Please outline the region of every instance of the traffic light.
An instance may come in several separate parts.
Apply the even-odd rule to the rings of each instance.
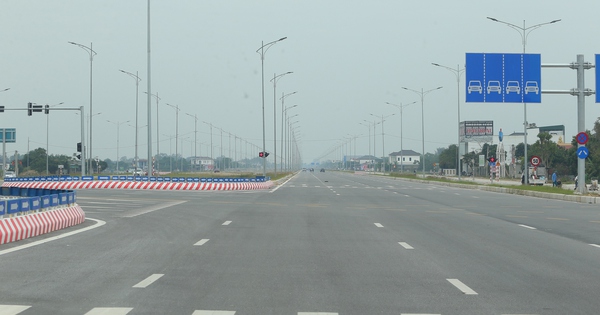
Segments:
[[[488,160],[490,163],[495,163],[496,162],[496,158],[492,156],[493,157],[489,157]]]
[[[76,155],[77,159],[81,160],[81,154],[77,154],[79,155]]]
[[[5,108],[5,106],[0,106],[0,113],[3,113]]]
[[[264,158],[268,157],[269,155],[269,153],[267,152],[263,152],[264,154]]]
[[[45,105],[45,114],[49,114],[49,110],[50,106],[49,105]]]
[[[30,101],[28,104],[28,116],[32,116],[33,109],[33,105]]]
[[[264,158],[268,157],[269,153],[267,152],[259,152],[259,157]]]
[[[77,144],[77,152],[82,152],[82,144],[83,143],[79,142]]]

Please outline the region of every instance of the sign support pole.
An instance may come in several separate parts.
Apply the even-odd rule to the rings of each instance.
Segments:
[[[577,55],[577,88],[578,128],[578,132],[585,132],[585,101],[584,66],[584,55]],[[585,159],[578,158],[577,161],[578,177],[577,184],[578,188],[578,192],[582,194],[587,192],[587,188],[585,184]],[[578,146],[582,146],[579,143]]]

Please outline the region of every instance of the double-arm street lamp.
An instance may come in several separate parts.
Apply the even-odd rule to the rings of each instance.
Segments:
[[[286,39],[288,37],[284,37],[277,40],[264,44],[264,41],[260,43],[263,45],[255,52],[260,53],[261,59],[261,74],[262,96],[262,109],[263,141],[263,152],[266,152],[265,128],[265,109],[264,86],[264,58],[265,54],[268,50],[271,47],[278,42]],[[266,157],[263,160],[263,176],[266,176]]]
[[[68,43],[75,45],[81,48],[86,51],[89,55],[90,59],[90,86],[89,93],[90,101],[89,99],[90,107],[89,112],[92,113],[93,111],[93,104],[92,100],[93,90],[92,86],[93,79],[92,81],[93,75],[92,77],[93,71],[93,58],[97,53],[93,50],[91,42],[89,47],[81,44],[69,41]],[[93,115],[90,115],[89,120],[89,152],[90,162],[89,169],[91,169],[91,158],[93,155],[92,149],[93,131],[92,125],[93,120],[92,119]]]
[[[456,69],[451,68],[446,66],[435,63],[432,63],[432,65],[444,68],[452,72],[456,75],[457,85],[457,107],[458,115],[457,113],[458,120],[457,131],[458,135],[457,144],[457,162],[458,180],[461,180],[461,173],[460,150],[460,95],[460,78],[461,74],[465,72],[465,68],[460,69],[460,67],[458,64]]]
[[[422,87],[421,91],[411,89],[404,87],[401,88],[415,93],[419,95],[421,99],[422,111],[422,154],[423,154],[421,163],[422,163],[423,168],[422,166],[423,178],[425,175],[425,153],[424,142],[425,144],[424,137],[424,96],[429,93],[431,92],[442,88],[442,86],[436,88],[425,91],[424,91]]]
[[[386,104],[391,105],[399,109],[400,111],[400,117],[401,121],[400,128],[400,140],[401,144],[400,153],[400,163],[401,161],[400,168],[402,173],[403,171],[403,108],[416,103],[416,101],[413,102],[408,104],[401,104],[399,105],[387,102],[386,103]]]
[[[115,121],[105,120],[108,122],[113,124],[117,126],[117,146],[116,151],[117,155],[116,170],[117,174],[118,174],[120,170],[119,167],[119,158],[120,160],[119,151],[119,145],[120,125],[130,122],[129,121],[119,122],[120,121],[114,122]]]
[[[548,22],[537,24],[532,26],[526,27],[524,19],[522,27],[490,17],[487,17],[489,20],[507,25],[518,32],[522,38],[523,54],[525,54],[526,50],[527,36],[533,31],[545,25],[552,24],[561,21],[560,19],[554,20]],[[527,135],[527,129],[528,125],[527,120],[527,107],[525,102],[523,103],[524,113],[524,164],[524,172],[523,170],[524,178],[524,184],[528,185],[528,175],[529,170],[528,163]]]

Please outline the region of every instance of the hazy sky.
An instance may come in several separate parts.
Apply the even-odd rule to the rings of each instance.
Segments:
[[[369,1],[341,0],[264,1],[258,0],[152,0],[151,5],[152,93],[158,93],[161,98],[158,111],[161,153],[175,152],[176,116],[171,104],[180,106],[179,135],[185,142],[177,148],[186,157],[193,154],[194,119],[184,113],[198,116],[198,155],[209,156],[210,130],[203,120],[223,130],[223,154],[229,153],[229,133],[262,148],[261,60],[257,50],[262,44],[287,36],[265,53],[265,107],[267,152],[273,152],[273,75],[293,71],[277,80],[277,96],[298,91],[285,98],[285,106],[299,105],[287,112],[295,117],[303,160],[310,163],[316,157],[339,158],[339,154],[325,154],[352,135],[358,135],[356,154],[369,154],[369,129],[359,123],[379,120],[371,115],[388,116],[385,123],[385,154],[400,150],[400,110],[385,103],[405,104],[418,101],[403,110],[403,149],[421,152],[421,96],[400,87],[417,90],[444,87],[426,95],[424,102],[425,150],[430,152],[457,142],[457,85],[455,73],[433,66],[432,62],[455,68],[464,66],[466,52],[517,53],[523,51],[520,33],[505,25],[485,19],[489,16],[515,24],[528,26],[559,19],[563,21],[534,30],[528,37],[527,52],[541,54],[542,63],[572,63],[580,53],[593,64],[595,53],[600,53],[598,37],[600,4],[597,0],[575,1],[514,1],[381,0]],[[84,107],[89,116],[89,54],[69,41],[92,47],[97,53],[93,62],[93,114],[102,113],[93,117],[93,156],[114,159],[117,155],[117,127],[106,120],[117,122],[131,121],[120,126],[119,156],[134,157],[135,121],[135,79],[119,71],[139,72],[139,156],[147,157],[147,95],[147,0],[121,0],[1,0],[0,5],[0,91],[0,104],[8,108],[25,108],[28,102],[51,105],[64,102],[61,107]],[[523,105],[517,104],[465,103],[465,75],[460,80],[460,120],[494,120],[495,134],[502,127],[505,135],[523,130]],[[528,121],[538,126],[565,124],[568,139],[577,133],[576,97],[544,94],[541,104],[528,104]],[[17,143],[7,145],[7,153],[25,153],[28,148],[46,147],[46,114],[36,112],[30,118],[25,111],[8,111],[1,114],[1,127],[17,129]],[[80,136],[80,120],[74,111],[56,111],[49,114],[49,154],[73,154]],[[542,72],[542,90],[564,90],[577,87],[575,70],[544,68]],[[586,101],[586,128],[591,129],[600,109],[591,95]],[[214,156],[220,155],[220,129],[213,129]],[[377,156],[382,156],[381,124],[375,128]],[[280,148],[281,102],[277,101],[277,147]],[[595,89],[594,69],[586,71],[586,87]],[[153,138],[156,142],[156,103],[152,99]]]

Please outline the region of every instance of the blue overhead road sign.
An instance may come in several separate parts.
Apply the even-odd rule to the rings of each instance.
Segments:
[[[541,54],[534,54],[466,53],[466,102],[527,103],[541,103]]]

